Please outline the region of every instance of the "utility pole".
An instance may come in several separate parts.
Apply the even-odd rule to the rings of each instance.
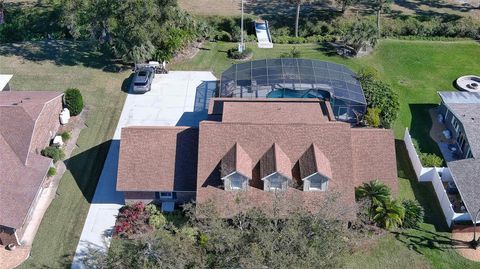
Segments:
[[[239,45],[238,50],[241,54],[245,49],[244,38],[244,0],[241,0],[241,43]]]

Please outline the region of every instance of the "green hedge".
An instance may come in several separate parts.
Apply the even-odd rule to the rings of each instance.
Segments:
[[[74,116],[80,114],[84,107],[83,98],[81,93],[78,89],[74,88],[70,88],[65,91],[65,104],[66,106],[69,110],[71,115]]]
[[[41,151],[41,154],[46,157],[52,158],[54,162],[56,162],[65,158],[65,154],[62,149],[52,146],[48,146],[50,147],[47,147]]]

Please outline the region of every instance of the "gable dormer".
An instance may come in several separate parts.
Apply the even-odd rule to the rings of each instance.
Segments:
[[[318,148],[315,144],[312,144],[299,159],[300,176],[303,182],[303,191],[326,191],[328,183],[332,177],[332,173],[330,163],[327,157]]]
[[[251,180],[252,174],[252,162],[249,156],[238,143],[236,143],[224,156],[221,161],[221,178],[224,182],[224,189],[227,191],[233,191],[246,190],[248,186],[248,181]]]
[[[264,191],[282,191],[287,190],[288,186],[288,181],[292,179],[291,168],[291,164],[290,160],[283,150],[275,143],[274,143],[270,149],[264,154],[260,160],[260,176],[264,183]]]

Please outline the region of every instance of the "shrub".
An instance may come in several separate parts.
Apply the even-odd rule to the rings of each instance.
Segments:
[[[54,162],[56,162],[63,159],[65,156],[65,155],[62,149],[52,146],[48,146],[50,147],[47,147],[41,151],[41,154],[46,157],[52,158]]]
[[[71,115],[74,116],[80,114],[84,107],[83,98],[80,91],[78,89],[74,88],[70,88],[65,91],[65,104],[66,106],[69,110]]]
[[[147,222],[150,216],[148,212],[145,209],[145,205],[141,202],[139,202],[134,204],[125,206],[120,209],[117,218],[117,222],[115,226],[115,233],[121,237],[129,238],[133,235],[142,234],[151,229]]]
[[[432,153],[420,153],[419,156],[421,162],[424,167],[439,167],[443,166],[443,159],[437,155]]]
[[[242,52],[240,53],[237,48],[231,48],[233,49],[229,49],[227,52],[228,57],[232,59],[246,59],[252,56],[253,52],[252,49],[248,48],[247,48]]]
[[[279,56],[282,58],[301,58],[301,51],[300,51],[295,47],[294,47],[290,50],[291,51],[287,53],[283,53]]]
[[[364,69],[360,74],[359,79],[361,83],[367,101],[368,107],[374,107],[380,109],[381,113],[381,123],[383,127],[390,128],[394,121],[396,120],[400,106],[397,93],[387,84],[379,80],[376,73],[370,73]]]
[[[229,33],[225,31],[220,31],[215,34],[215,40],[228,42],[232,41],[232,35]]]
[[[365,119],[369,125],[375,128],[376,128],[380,127],[381,123],[380,114],[381,114],[381,110],[377,108],[368,108],[365,117]]]
[[[64,141],[68,141],[71,137],[70,133],[66,131],[62,133],[61,134],[62,140]]]
[[[47,173],[48,177],[51,177],[55,175],[56,173],[56,169],[55,167],[51,167],[49,168]]]
[[[149,225],[150,225],[156,229],[160,229],[164,227],[167,222],[166,218],[165,217],[162,213],[158,212],[157,214],[153,215],[150,216],[148,220]]]
[[[405,214],[402,226],[405,228],[418,228],[419,224],[423,222],[424,214],[424,210],[422,206],[415,200],[403,200],[402,204],[405,210]]]

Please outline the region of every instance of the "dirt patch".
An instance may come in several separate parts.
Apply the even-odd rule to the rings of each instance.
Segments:
[[[464,227],[456,227],[452,232],[452,239],[455,245],[455,248],[460,255],[472,261],[480,262],[480,247],[476,249],[476,250],[470,247],[470,242],[473,238],[473,226],[466,226]],[[479,228],[477,230],[477,240],[480,235]]]
[[[14,268],[18,266],[22,263],[28,258],[30,253],[31,247],[27,246],[17,246],[14,250],[10,251],[5,248],[4,247],[0,248],[0,269],[9,269]]]
[[[191,59],[195,57],[199,51],[202,46],[203,48],[203,41],[201,42],[195,42],[189,45],[183,49],[179,52],[177,52],[173,59],[168,63],[172,64],[178,63],[180,62]]]
[[[184,9],[193,14],[207,16],[213,15],[218,16],[227,16],[240,15],[241,4],[240,0],[183,0],[179,0],[179,5]]]

